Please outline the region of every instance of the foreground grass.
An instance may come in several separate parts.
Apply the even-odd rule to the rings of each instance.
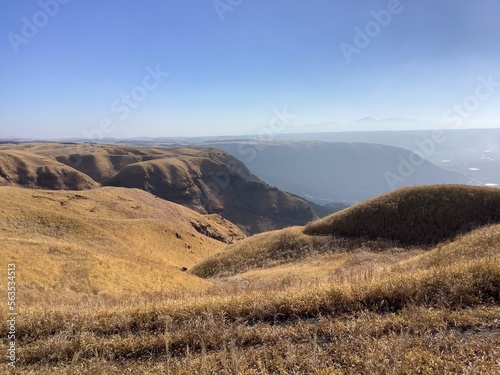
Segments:
[[[411,308],[396,314],[381,315],[371,312],[361,312],[355,316],[341,317],[318,317],[314,319],[297,321],[287,325],[256,324],[251,326],[230,322],[222,317],[198,318],[182,328],[176,325],[164,335],[145,335],[109,338],[101,343],[100,356],[75,357],[64,363],[49,364],[43,362],[32,366],[23,373],[32,374],[159,374],[163,373],[180,374],[415,374],[455,374],[459,373],[486,374],[497,373],[500,368],[500,339],[498,323],[499,308],[479,308],[458,311]],[[119,341],[124,346],[133,341],[143,345],[128,349],[131,358],[116,359],[114,355],[119,347]],[[87,345],[91,345],[91,338],[81,339]],[[194,339],[186,340],[185,335],[192,335]],[[196,334],[186,330],[197,328]],[[170,350],[167,357],[166,346]]]
[[[257,290],[241,295],[215,294],[197,298],[137,306],[79,310],[72,308],[50,311],[33,308],[24,310],[18,326],[19,373],[63,373],[69,369],[74,373],[110,373],[127,370],[133,373],[157,373],[168,364],[171,373],[240,373],[244,374],[289,373],[453,373],[466,370],[472,373],[494,373],[498,368],[500,314],[500,254],[481,259],[458,261],[451,265],[408,269],[403,272],[397,268],[385,276],[377,276],[374,280],[320,285],[312,289]],[[3,327],[1,336],[7,335]]]
[[[17,327],[18,366],[14,373],[27,374],[394,374],[500,374],[500,224],[480,228],[431,248],[404,248],[387,241],[306,235],[301,228],[293,228],[252,237],[230,247],[196,267],[206,279],[193,278],[207,283],[208,287],[189,292],[179,291],[123,295],[81,294],[84,298],[62,292],[56,304],[40,299],[20,306]],[[7,337],[7,326],[0,325],[0,337]],[[6,366],[6,357],[0,357],[0,373]],[[0,352],[6,352],[6,343],[1,341]],[[0,319],[7,320],[5,313],[0,313]],[[23,301],[23,292],[20,288],[19,299]]]

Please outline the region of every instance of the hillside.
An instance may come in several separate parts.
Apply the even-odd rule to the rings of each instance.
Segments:
[[[175,374],[288,373],[309,374],[313,373],[368,374],[466,373],[489,374],[498,373],[499,338],[498,331],[500,270],[499,225],[494,225],[465,235],[448,244],[423,252],[403,256],[383,251],[366,262],[367,254],[358,252],[337,254],[337,268],[345,272],[316,280],[310,274],[304,279],[300,277],[317,270],[325,275],[321,265],[307,259],[269,269],[225,279],[219,287],[194,298],[156,300],[145,305],[118,306],[108,303],[96,309],[69,306],[53,311],[42,306],[25,311],[19,325],[19,369],[28,374],[48,373],[63,374],[70,372],[76,374],[96,373],[117,374],[127,371],[144,374],[170,373]],[[486,244],[490,247],[488,251],[474,252]],[[2,325],[0,334],[5,335],[7,331]]]
[[[204,260],[192,268],[190,272],[200,277],[206,278],[211,277],[225,277],[244,273],[251,270],[262,269],[270,269],[270,273],[277,274],[276,270],[279,266],[286,265],[277,273],[290,275],[291,279],[297,276],[296,272],[285,271],[288,265],[302,264],[310,262],[315,263],[319,262],[324,269],[331,273],[341,266],[346,266],[342,263],[335,265],[337,258],[332,258],[331,254],[343,254],[362,251],[372,253],[378,253],[382,251],[403,252],[402,248],[395,243],[380,240],[335,238],[330,236],[310,236],[303,233],[303,227],[293,227],[276,231],[268,232],[253,236],[225,248],[220,252]],[[310,273],[311,278],[320,277],[325,275],[317,270]],[[414,251],[408,252],[415,255]]]
[[[204,260],[191,269],[192,274],[202,277],[220,277],[242,274],[250,270],[275,267],[304,260],[320,262],[323,268],[333,272],[345,263],[337,263],[346,253],[361,252],[371,254],[366,258],[373,261],[375,253],[392,254],[391,259],[401,259],[407,256],[403,253],[408,252],[414,255],[430,245],[453,239],[458,235],[491,223],[500,223],[500,189],[457,185],[439,185],[435,186],[405,188],[365,201],[302,227],[286,228],[282,230],[264,233],[251,237],[227,247],[220,252]],[[319,277],[317,268],[312,274]]]
[[[32,190],[10,187],[0,187],[0,236],[2,243],[2,260],[14,263],[19,270],[19,290],[26,304],[42,295],[48,295],[56,305],[59,293],[76,299],[103,294],[113,296],[157,293],[197,289],[210,285],[182,271],[183,267],[188,268],[226,245],[244,237],[243,233],[234,225],[218,217],[205,216],[181,206],[155,197],[141,190],[117,188],[101,188],[77,192],[65,191]]]
[[[312,235],[341,235],[339,236],[381,238],[400,242],[404,244],[428,245],[451,239],[457,235],[486,224],[500,222],[500,189],[484,187],[475,187],[460,185],[435,185],[400,189],[358,204],[339,212],[308,224],[304,229],[304,233]]]
[[[437,184],[458,184],[469,183],[469,179],[459,173],[448,171],[426,160],[422,160],[411,152],[402,148],[372,143],[349,142],[287,141],[264,142],[256,141],[242,141],[236,142],[227,141],[208,144],[226,151],[243,161],[256,176],[279,188],[315,201],[356,202],[368,199],[391,190],[407,186]],[[417,160],[417,166],[411,165],[413,160]]]
[[[105,157],[94,159],[102,172],[119,175],[127,181],[140,181],[142,189],[108,186],[79,191],[30,189],[11,186],[0,187],[0,238],[2,242],[1,262],[16,264],[17,311],[16,334],[17,373],[24,374],[208,374],[447,374],[464,373],[491,374],[499,372],[500,341],[498,318],[500,311],[500,189],[447,185],[406,188],[368,200],[306,225],[258,234],[248,238],[234,225],[216,213],[204,215],[178,204],[166,201],[143,190],[169,193],[197,188],[214,202],[224,202],[205,179],[206,174],[228,172],[226,154],[214,149],[168,149],[177,155],[154,157],[128,155],[117,168],[105,169]],[[6,372],[8,356],[0,357],[0,372]],[[7,337],[9,325],[0,325],[0,336]],[[250,177],[239,185],[249,186],[259,181]],[[0,351],[7,352],[8,340],[0,340]],[[5,309],[0,312],[3,322],[8,319]]]
[[[204,214],[218,214],[236,224],[248,234],[256,233],[286,227],[292,225],[303,225],[319,216],[307,202],[302,199],[270,186],[251,174],[243,163],[223,151],[210,148],[189,148],[133,147],[109,145],[41,143],[0,145],[0,151],[22,153],[26,156],[24,164],[30,165],[32,158],[44,158],[58,165],[67,164],[67,169],[80,171],[79,175],[83,176],[94,186],[101,185],[143,189],[162,198],[185,206]],[[73,184],[77,189],[81,186]],[[58,189],[58,184],[52,188]]]
[[[100,185],[86,175],[73,168],[46,157],[36,155],[21,151],[16,151],[10,150],[4,151],[0,150],[0,186],[19,186],[29,188],[58,189],[81,190],[95,188]]]

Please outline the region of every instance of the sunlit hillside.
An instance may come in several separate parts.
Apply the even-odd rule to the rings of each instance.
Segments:
[[[139,374],[452,374],[460,373],[491,374],[500,372],[500,224],[481,225],[473,220],[467,228],[477,227],[431,246],[408,245],[382,239],[305,234],[303,227],[294,227],[253,236],[228,245],[199,234],[200,228],[210,229],[209,235],[230,242],[243,238],[231,224],[215,216],[203,216],[135,189],[101,188],[80,193],[23,190],[18,188],[1,188],[2,232],[8,256],[19,264],[20,296],[18,331],[18,373],[30,374],[119,374],[128,372]],[[445,196],[456,189],[465,194],[462,187],[431,187]],[[470,188],[469,195],[492,194],[492,190]],[[426,206],[427,213],[431,218],[441,206]],[[411,189],[393,193],[411,200]],[[379,212],[379,218],[387,224],[390,210]],[[492,215],[484,205],[484,217]],[[447,234],[448,227],[438,227]],[[359,204],[365,207],[375,201]],[[3,325],[0,334],[7,335]]]
[[[216,216],[204,216],[179,205],[159,199],[141,190],[117,188],[102,188],[78,192],[33,190],[9,187],[0,187],[0,237],[2,241],[1,263],[15,263],[19,271],[19,292],[25,307],[47,294],[47,301],[57,305],[57,300],[69,297],[81,299],[94,295],[114,295],[146,294],[198,289],[210,284],[183,271],[229,243],[243,237],[241,231],[234,225]]]
[[[322,235],[338,235],[354,237],[364,236],[398,241],[404,244],[420,244],[424,245],[433,244],[450,239],[457,235],[486,224],[500,222],[500,189],[484,187],[474,187],[463,185],[434,185],[400,189],[371,199],[319,220],[308,224],[305,228],[304,233]]]
[[[0,151],[0,186],[12,185],[30,188],[60,189],[83,190],[97,187],[100,185],[91,178],[78,170],[50,158],[23,151],[11,150]]]

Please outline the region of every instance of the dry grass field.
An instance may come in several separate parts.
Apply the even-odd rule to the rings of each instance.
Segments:
[[[0,235],[2,246],[1,260],[4,266],[7,262],[16,264],[20,280],[19,295],[27,306],[44,296],[50,304],[66,303],[66,297],[83,299],[90,295],[126,295],[130,297],[141,294],[188,290],[201,288],[209,284],[181,270],[182,266],[189,268],[225,245],[244,236],[236,226],[219,218],[201,215],[184,207],[157,198],[141,190],[117,188],[102,188],[83,191],[56,191],[34,190],[11,187],[0,187]],[[205,234],[199,233],[204,227]]]
[[[484,197],[473,201],[489,220],[473,222],[451,235],[447,225],[436,228],[446,240],[431,245],[363,236],[342,237],[334,233],[308,234],[310,228],[321,222],[264,233],[247,238],[232,224],[215,215],[202,215],[139,190],[107,187],[83,191],[50,191],[3,187],[0,191],[0,236],[2,240],[1,264],[17,263],[18,274],[17,366],[13,374],[420,374],[497,374],[500,370],[500,226],[497,215],[481,202],[495,202],[496,190],[471,188],[470,195]],[[0,352],[6,352],[7,325],[0,325]],[[431,187],[434,194],[453,194],[458,187]],[[447,205],[461,211],[470,204],[446,199]],[[359,204],[365,212],[373,212],[376,200]],[[333,222],[336,215],[346,217],[357,206],[326,218]],[[428,204],[425,213],[431,217],[440,206]],[[392,195],[412,197],[410,189]],[[0,365],[7,370],[7,357],[1,356]],[[412,222],[411,227],[417,232],[422,229]],[[391,195],[379,199],[389,202]],[[8,319],[2,309],[1,320]]]

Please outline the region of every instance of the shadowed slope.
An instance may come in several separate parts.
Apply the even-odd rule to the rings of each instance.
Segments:
[[[242,227],[250,234],[295,225],[302,225],[316,217],[310,206],[302,199],[281,191],[264,183],[251,174],[243,164],[223,151],[212,149],[200,149],[200,155],[168,157],[137,163],[127,166],[114,177],[106,182],[107,185],[140,188],[163,198],[186,206],[203,213],[217,213]]]

